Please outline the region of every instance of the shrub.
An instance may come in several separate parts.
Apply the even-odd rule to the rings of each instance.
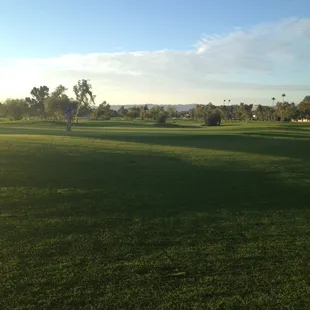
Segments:
[[[206,117],[205,121],[205,125],[208,126],[220,126],[221,122],[221,116],[219,112],[220,111],[215,111],[213,112],[209,115]]]
[[[167,116],[165,112],[160,112],[156,117],[156,122],[160,124],[164,124],[166,122]]]

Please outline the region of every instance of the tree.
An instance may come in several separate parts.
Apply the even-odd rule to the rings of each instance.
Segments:
[[[216,110],[216,106],[214,105],[210,102],[206,105],[203,105],[201,108],[201,114],[203,118],[204,119],[205,119],[210,115]]]
[[[140,107],[140,116],[141,120],[143,120],[149,118],[149,113],[148,113],[149,111],[148,106],[146,103],[145,105]]]
[[[71,106],[73,109],[73,104],[69,98],[65,93],[67,90],[66,86],[60,85],[55,88],[55,89],[51,94],[49,97],[44,100],[44,107],[47,114],[49,116],[58,121],[63,119],[66,109]]]
[[[193,108],[189,110],[188,113],[188,114],[191,119],[195,119],[195,109]]]
[[[91,104],[94,104],[94,101],[95,97],[92,92],[92,86],[89,82],[89,80],[81,79],[83,80],[79,80],[77,84],[73,86],[73,91],[75,95],[77,104],[75,115],[76,123],[78,123],[79,114],[81,107],[89,108]]]
[[[288,121],[296,117],[297,111],[297,109],[294,103],[290,103],[286,101],[284,102],[277,102],[275,109],[276,115],[277,115],[279,120],[284,121]]]
[[[221,118],[225,120],[226,122],[229,118],[229,111],[227,106],[225,105],[223,105],[218,108],[220,113],[221,113]]]
[[[12,120],[18,120],[22,119],[22,117],[28,113],[29,106],[25,101],[24,99],[12,99],[10,98],[5,101],[4,105],[6,105],[7,109],[7,111],[6,116],[7,116]]]
[[[264,119],[264,113],[262,105],[258,105],[254,111],[253,109],[253,111],[255,115],[255,119],[259,121],[263,121]]]
[[[263,114],[264,120],[269,121],[275,121],[276,119],[276,115],[275,108],[273,107],[268,106],[264,106],[262,107],[263,111]]]
[[[282,96],[282,102],[284,102],[284,97],[285,99],[286,95],[284,92],[281,96]]]
[[[167,112],[165,111],[160,111],[156,117],[156,122],[160,124],[162,124],[166,122],[167,116]]]
[[[285,120],[285,108],[284,103],[278,102],[277,102],[275,108],[275,110],[278,120]]]
[[[140,116],[140,107],[134,106],[132,108],[131,106],[128,110],[127,116],[132,120]]]
[[[273,97],[271,99],[273,103],[273,107],[274,105],[274,103],[276,99],[277,98]]]
[[[103,101],[98,107],[95,111],[95,117],[96,119],[107,120],[111,118],[112,112],[110,105],[105,101]]]
[[[163,106],[153,106],[150,110],[149,112],[151,117],[158,123],[165,123],[166,121],[167,116],[167,112],[165,110]]]
[[[127,110],[124,106],[121,106],[118,111],[118,113],[122,118],[123,116],[123,118],[127,116],[128,112],[128,108]]]
[[[135,119],[137,117],[137,113],[134,109],[130,108],[129,107],[127,115],[130,119],[131,120]]]
[[[305,96],[305,98],[299,103],[298,108],[301,113],[301,117],[308,118],[310,118],[310,96]]]
[[[197,120],[203,118],[203,112],[204,106],[202,105],[196,104],[194,111],[194,118]]]
[[[6,104],[2,103],[0,103],[0,117],[3,118],[7,116],[7,108]]]
[[[288,120],[296,119],[298,115],[298,111],[297,107],[294,102],[291,102],[289,105],[288,112],[287,110],[287,115],[286,115]]]
[[[84,105],[80,107],[79,114],[78,113],[79,118],[84,117],[88,117],[94,113],[92,112],[96,109],[94,107],[88,106],[84,106]],[[75,100],[73,100],[71,101],[75,103],[73,106],[73,107],[77,107],[78,105],[77,101]],[[76,108],[73,110],[76,111]]]
[[[36,115],[43,115],[44,111],[44,102],[49,96],[49,89],[46,85],[38,87],[33,87],[33,88],[30,93],[32,96],[32,98],[28,97],[25,98],[25,100],[30,107],[31,109],[31,114],[35,116]]]
[[[171,105],[170,105],[166,107],[167,116],[170,118],[176,117],[177,112],[175,107]]]
[[[252,111],[253,107],[253,105],[252,104],[248,105],[249,104],[243,104],[245,103],[241,102],[239,107],[240,115],[240,119],[245,120],[247,121],[252,119],[253,115]]]
[[[67,90],[68,89],[64,86],[60,84],[60,85],[56,87],[54,91],[52,92],[51,96],[56,98],[60,98]]]
[[[235,119],[240,120],[242,120],[244,113],[244,106],[242,105],[244,105],[242,102],[241,104],[236,106],[237,107],[233,107],[234,115]]]
[[[117,111],[112,109],[111,110],[111,118],[115,118],[119,117],[119,115]]]

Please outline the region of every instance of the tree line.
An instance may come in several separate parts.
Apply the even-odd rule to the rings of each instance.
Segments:
[[[30,96],[22,99],[9,98],[0,104],[0,117],[10,118],[12,120],[19,120],[23,118],[38,117],[45,120],[64,121],[65,110],[71,107],[73,111],[73,118],[77,123],[81,117],[86,116],[96,120],[106,120],[117,117],[132,120],[138,118],[142,120],[153,120],[159,123],[164,123],[167,118],[189,118],[195,120],[217,119],[226,121],[231,120],[240,120],[247,121],[251,120],[266,121],[284,121],[303,118],[310,119],[310,96],[306,96],[300,103],[289,102],[285,100],[286,95],[282,94],[282,100],[275,103],[276,97],[271,98],[273,105],[269,106],[246,104],[243,102],[237,105],[231,104],[230,100],[224,100],[222,105],[217,106],[210,102],[206,105],[198,104],[193,108],[188,111],[177,111],[174,106],[152,106],[150,109],[147,104],[142,106],[135,106],[127,108],[123,106],[117,110],[113,110],[110,104],[104,101],[96,107],[95,102],[96,97],[93,93],[89,80],[81,79],[73,87],[74,98],[69,98],[65,91],[69,90],[63,85],[59,85],[52,92],[47,86],[33,87],[30,92]]]
[[[65,91],[69,90],[65,86],[61,85],[57,86],[51,93],[47,86],[34,87],[30,92],[31,96],[23,99],[16,99],[8,98],[5,102],[0,104],[0,117],[7,117],[13,120],[18,120],[29,117],[39,117],[45,119],[52,119],[56,121],[63,120],[65,112],[68,107],[72,107],[74,112],[74,117],[78,123],[79,117],[89,111],[92,104],[94,104],[95,97],[92,92],[92,87],[88,80],[79,80],[77,84],[72,88],[76,98],[69,98]]]
[[[247,121],[251,120],[266,121],[289,121],[293,119],[310,119],[310,96],[306,96],[297,106],[294,102],[290,103],[286,101],[278,102],[273,106],[267,106],[259,105],[253,106],[253,104],[246,104],[242,102],[238,105],[224,105],[216,106],[211,103],[204,105],[198,105],[189,111],[190,118],[195,119],[204,119],[217,112],[223,120],[240,120]]]
[[[92,90],[92,86],[88,80],[82,79],[77,82],[73,87],[74,98],[69,98],[66,92],[69,89],[62,85],[57,86],[51,93],[47,86],[33,87],[29,94],[32,96],[21,99],[9,98],[0,104],[0,117],[10,118],[12,120],[19,120],[23,118],[38,117],[45,120],[62,121],[65,119],[65,113],[68,108],[72,108],[73,113],[72,117],[77,123],[82,116],[89,116],[93,119],[107,120],[113,117],[119,117],[133,119],[137,118],[146,119],[152,119],[158,122],[165,122],[167,117],[178,116],[176,111],[172,106],[166,109],[162,106],[155,106],[149,109],[147,105],[140,107],[137,106],[126,109],[123,105],[118,111],[113,110],[110,105],[105,100],[95,108],[95,96]],[[178,114],[179,117],[187,113],[182,112]]]

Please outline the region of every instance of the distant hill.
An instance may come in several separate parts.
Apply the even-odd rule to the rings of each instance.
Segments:
[[[177,111],[181,112],[182,111],[188,111],[196,106],[194,105],[196,104],[186,104],[184,105],[171,105],[171,106],[175,107]],[[123,105],[111,105],[111,108],[114,110],[118,110]],[[129,108],[135,106],[145,106],[143,105],[124,105],[124,107],[128,109]],[[149,109],[153,107],[155,105],[151,104],[148,104],[148,107]],[[170,106],[170,105],[161,105],[165,107]]]

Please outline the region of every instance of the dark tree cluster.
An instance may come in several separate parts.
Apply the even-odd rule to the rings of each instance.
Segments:
[[[310,96],[306,96],[299,104],[291,103],[285,100],[286,95],[282,94],[282,100],[277,102],[275,97],[271,98],[272,102],[272,106],[266,106],[241,103],[239,104],[231,104],[231,100],[224,100],[222,105],[216,106],[210,102],[206,105],[198,104],[188,111],[178,111],[175,106],[170,105],[166,106],[153,105],[131,106],[130,107],[122,106],[117,110],[113,110],[110,104],[105,101],[96,106],[95,101],[96,96],[94,94],[89,80],[81,79],[73,87],[74,98],[69,98],[66,93],[68,89],[64,85],[59,85],[52,91],[46,86],[34,87],[30,92],[31,96],[23,99],[19,99],[9,98],[0,104],[0,117],[4,117],[14,120],[19,120],[25,118],[35,117],[47,120],[59,121],[63,121],[65,117],[65,111],[70,107],[72,110],[72,119],[77,123],[79,119],[85,117],[97,120],[107,120],[111,118],[152,120],[160,124],[165,123],[167,119],[188,118],[195,120],[200,120],[209,126],[218,126],[223,121],[237,120],[244,121],[256,120],[257,121],[288,121],[293,119],[298,120],[310,120]]]

